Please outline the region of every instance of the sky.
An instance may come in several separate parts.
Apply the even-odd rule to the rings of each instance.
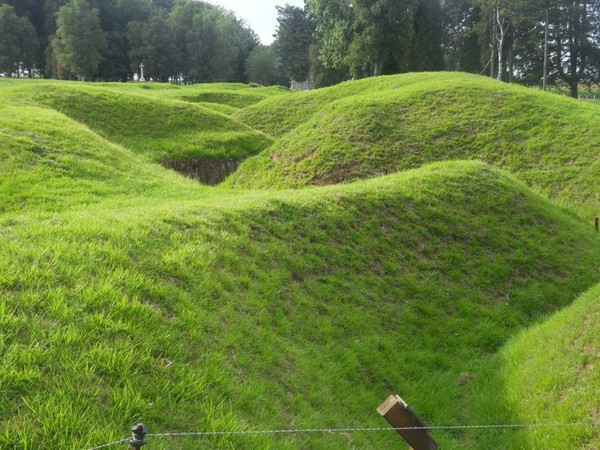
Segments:
[[[277,13],[275,8],[277,5],[282,6],[289,5],[302,7],[304,4],[304,0],[208,0],[207,2],[219,5],[234,12],[237,17],[244,20],[250,28],[256,32],[260,39],[262,44],[268,44],[272,43],[274,34],[277,26]]]

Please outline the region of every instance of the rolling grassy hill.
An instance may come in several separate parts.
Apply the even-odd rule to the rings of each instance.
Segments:
[[[228,133],[247,133],[278,145],[315,119],[311,107],[289,107],[288,132],[275,136],[282,116],[272,113],[273,128],[252,124],[259,132],[242,124],[268,104],[285,111],[284,102],[308,105],[315,97],[324,109],[344,100],[349,84],[307,94],[285,94],[273,89],[264,101],[233,105],[235,120],[174,96],[184,91],[211,92],[211,87],[150,87],[148,96],[139,85],[89,85],[0,81],[0,162],[0,330],[0,446],[4,448],[85,448],[126,437],[130,425],[143,419],[153,432],[386,426],[374,408],[391,393],[399,393],[432,425],[529,422],[528,411],[539,421],[585,420],[594,405],[594,323],[596,288],[569,307],[577,297],[600,281],[600,239],[576,212],[588,211],[574,202],[599,189],[583,185],[586,167],[554,176],[548,167],[537,168],[552,182],[578,188],[572,192],[548,191],[516,171],[516,176],[537,188],[535,192],[506,172],[479,161],[418,163],[419,168],[347,183],[290,190],[251,190],[201,186],[153,163],[192,135],[206,148],[206,127],[224,142]],[[375,433],[246,435],[152,440],[152,448],[382,448],[400,445],[394,432]],[[444,449],[482,449],[552,444],[562,447],[581,434],[450,430],[433,433]],[[394,89],[404,102],[403,89],[424,89],[413,76],[358,81],[351,84],[354,94],[388,98]],[[154,130],[135,119],[126,127],[117,123],[131,116],[130,104],[145,105],[151,118],[170,114],[169,130]],[[570,373],[583,365],[590,370],[578,376],[576,388],[567,389],[563,367]],[[441,90],[444,82],[452,92],[451,75],[422,75]],[[212,100],[227,98],[221,92],[250,89],[217,85]],[[569,416],[565,411],[573,404],[581,405],[581,416]],[[569,323],[577,323],[566,342],[559,341]],[[564,403],[557,409],[547,406],[556,395]],[[587,429],[580,442],[597,442]],[[511,90],[494,83],[501,97]],[[544,342],[556,342],[556,357]],[[568,307],[544,324],[545,316]],[[540,194],[564,201],[560,207]],[[578,159],[583,139],[570,158]],[[595,112],[584,105],[581,117]],[[540,370],[557,361],[557,370]],[[130,127],[137,136],[123,136]]]
[[[597,181],[600,177],[600,137],[597,132],[599,106],[524,88],[497,83],[487,78],[455,73],[437,74],[431,73],[384,77],[373,80],[352,81],[330,88],[297,95],[272,97],[243,110],[236,115],[241,120],[277,138],[271,147],[242,165],[230,182],[236,186],[274,188],[329,184],[376,176],[417,167],[435,161],[454,159],[477,159],[509,171],[539,192],[565,205],[576,208],[589,217],[600,209]]]
[[[102,202],[138,204],[142,198],[173,198],[174,194],[164,188],[168,184],[178,191],[177,195],[192,195],[197,192],[197,187],[193,182],[185,180],[171,172],[151,164],[129,150],[107,141],[83,126],[59,113],[33,106],[0,106],[0,159],[2,163],[2,173],[0,177],[0,214],[18,214],[49,213],[83,207]]]
[[[505,414],[504,422],[558,424],[554,426],[517,431],[488,433],[489,448],[565,448],[592,449],[600,447],[600,435],[598,409],[600,386],[600,366],[598,362],[600,354],[600,330],[598,323],[600,312],[600,284],[578,298],[573,304],[541,324],[520,333],[510,340],[486,368],[487,383],[479,386],[472,391],[473,413],[489,420],[498,420],[498,415],[490,415],[489,411],[503,410]],[[502,396],[493,402],[491,392],[502,392]],[[563,427],[559,424],[576,424]]]
[[[254,130],[221,112],[197,104],[170,99],[164,96],[139,94],[144,90],[122,89],[117,85],[111,89],[66,83],[47,83],[42,82],[21,86],[7,84],[0,92],[8,98],[16,98],[34,105],[51,108],[85,125],[110,140],[146,156],[153,161],[170,160],[181,160],[206,157],[217,158],[246,157],[256,154],[271,144],[272,140],[262,133]],[[174,88],[155,91],[170,93]]]

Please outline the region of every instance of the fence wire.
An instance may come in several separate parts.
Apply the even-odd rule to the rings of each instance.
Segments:
[[[388,427],[344,428],[323,428],[301,429],[257,430],[223,431],[187,432],[163,433],[150,433],[145,436],[148,438],[173,437],[196,437],[225,436],[280,434],[295,434],[312,433],[312,434],[368,432],[383,432],[398,431],[421,430],[459,430],[492,429],[545,428],[586,427],[600,427],[600,423],[586,422],[572,422],[574,423],[536,424],[501,424],[479,425],[456,425],[416,427],[404,427],[398,428]],[[89,448],[88,450],[97,450],[114,446],[129,442],[129,438],[125,438],[120,440],[94,447]]]

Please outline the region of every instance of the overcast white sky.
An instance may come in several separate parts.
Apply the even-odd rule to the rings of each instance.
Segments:
[[[270,44],[273,40],[273,35],[275,32],[277,24],[277,13],[275,7],[276,5],[283,6],[286,4],[302,7],[304,4],[304,0],[207,0],[211,3],[220,5],[229,10],[233,11],[238,18],[244,19],[248,26],[256,32],[263,44]]]

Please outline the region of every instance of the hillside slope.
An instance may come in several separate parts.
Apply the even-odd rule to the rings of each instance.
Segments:
[[[488,434],[486,442],[487,448],[498,448],[504,445],[513,448],[568,448],[589,449],[600,448],[599,410],[600,374],[599,358],[600,354],[600,284],[584,294],[570,306],[542,323],[517,335],[506,344],[485,371],[487,383],[479,385],[472,393],[472,413],[479,415],[483,423],[498,419],[497,411],[505,411],[504,423],[538,423],[548,425],[540,428],[529,428],[509,433],[498,431]],[[490,392],[504,392],[499,401],[492,401]],[[488,416],[492,410],[496,411],[495,417]]]
[[[224,111],[235,113],[246,107],[257,103],[268,98],[286,93],[287,89],[280,86],[260,87],[252,87],[246,84],[236,83],[206,83],[190,85],[177,85],[158,83],[102,83],[99,85],[117,92],[142,93],[146,95],[155,96],[163,99],[167,98],[202,104],[202,105],[212,107],[224,106]]]
[[[600,199],[597,181],[600,177],[600,136],[597,132],[600,109],[595,105],[516,86],[498,83],[488,78],[456,73],[440,74],[411,74],[348,82],[334,87],[304,94],[273,97],[248,108],[237,114],[241,120],[278,138],[272,146],[259,155],[246,161],[230,181],[231,186],[279,188],[329,184],[376,176],[417,167],[435,161],[461,159],[476,159],[509,171],[540,193],[590,215],[600,210]]]
[[[0,160],[2,169],[0,173],[0,214],[13,214],[30,215],[34,213],[49,213],[87,207],[101,203],[132,205],[173,198],[192,198],[205,195],[198,185],[145,160],[129,150],[109,142],[78,123],[52,110],[31,106],[0,106]]]
[[[2,447],[83,448],[121,438],[131,424],[143,419],[154,432],[172,431],[365,426],[383,426],[374,408],[391,392],[401,393],[430,424],[476,423],[464,413],[469,386],[461,381],[460,373],[475,371],[519,329],[568,303],[597,279],[600,243],[587,226],[498,171],[480,163],[444,163],[361,183],[295,191],[200,199],[194,201],[166,200],[143,208],[93,209],[33,220],[27,217],[2,220],[0,251],[0,313],[3,359],[0,419],[6,432],[0,435]],[[246,436],[205,438],[202,445],[224,448],[382,448],[399,444],[394,433],[359,434]],[[445,448],[467,448],[458,434],[439,432],[435,435]],[[153,448],[173,448],[173,441],[154,440]],[[183,444],[179,448],[198,448],[198,438]]]
[[[123,89],[54,82],[30,82],[26,84],[15,85],[8,83],[0,83],[1,92],[9,102],[20,105],[26,102],[33,105],[49,107],[87,126],[112,142],[122,145],[157,162],[164,160],[183,160],[193,158],[244,158],[258,153],[270,145],[273,141],[262,133],[252,129],[222,113],[196,104],[144,94],[139,89],[135,95],[132,88]]]

